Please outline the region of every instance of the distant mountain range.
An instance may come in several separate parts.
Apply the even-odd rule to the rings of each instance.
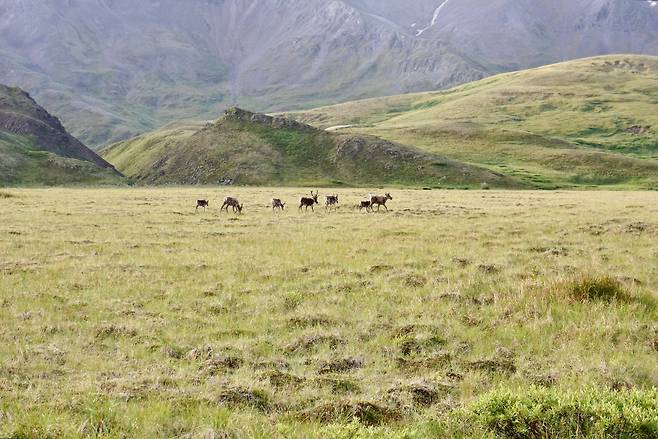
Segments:
[[[121,176],[111,165],[66,132],[58,119],[50,114],[40,106],[25,92],[19,89],[0,85],[0,185],[94,183],[118,183]]]
[[[0,83],[21,86],[62,119],[74,135],[93,147],[127,138],[180,119],[207,119],[233,104],[260,111],[300,109],[352,99],[445,88],[498,73],[591,55],[614,53],[658,54],[658,7],[641,0],[217,0],[5,0],[0,3]]]

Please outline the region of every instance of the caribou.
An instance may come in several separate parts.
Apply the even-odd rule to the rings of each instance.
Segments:
[[[370,200],[360,201],[360,205],[356,206],[359,208],[359,212],[360,211],[364,209],[367,211],[365,212],[370,212],[371,208],[371,202],[369,201]]]
[[[304,206],[307,212],[309,206],[310,208],[311,206],[312,211],[314,211],[313,206],[314,208],[314,204],[319,204],[318,200],[319,192],[318,190],[314,195],[312,190],[311,191],[311,197],[313,198],[305,197],[301,197],[300,200],[299,211],[301,211]]]
[[[282,200],[277,198],[273,198],[271,201],[271,203],[273,211],[277,210],[275,209],[285,210],[285,202],[282,202]]]
[[[377,209],[379,212],[380,206],[384,206],[387,211],[389,210],[386,206],[386,202],[393,199],[389,193],[384,193],[386,194],[382,196],[380,195],[374,195],[370,194],[369,197],[371,211],[375,207],[373,206],[377,205]]]
[[[197,200],[197,204],[196,209],[197,210],[201,207],[205,209],[207,207],[209,207],[209,201],[207,200]]]
[[[239,213],[242,213],[243,205],[239,203],[239,202],[236,198],[230,197],[226,197],[222,206],[219,211],[225,209],[228,214],[228,207],[232,207],[234,214],[235,212]]]
[[[326,196],[325,197],[325,209],[327,209],[330,207],[335,207],[338,203],[338,196],[336,195],[328,195]]]

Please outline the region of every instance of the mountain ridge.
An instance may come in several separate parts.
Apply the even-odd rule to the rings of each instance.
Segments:
[[[446,88],[495,74],[583,56],[619,52],[658,53],[658,10],[643,2],[627,0],[494,0],[484,3],[478,0],[451,0],[433,17],[443,0],[332,0],[289,0],[285,1],[247,0],[163,0],[156,2],[134,2],[127,0],[73,2],[58,0],[7,0],[0,8],[0,80],[30,90],[46,107],[63,118],[65,125],[88,145],[97,146],[143,133],[174,120],[202,118],[234,105],[265,111],[302,109],[361,98]]]
[[[232,107],[216,122],[186,126],[182,124],[168,126],[160,130],[106,147],[100,153],[136,182],[146,184],[223,184],[227,181],[244,185],[312,185],[335,186],[378,185],[382,184],[407,186],[424,185],[439,187],[443,185],[475,186],[485,181],[495,187],[521,187],[517,183],[501,175],[370,135],[330,133],[290,119],[251,112]]]
[[[26,92],[18,88],[0,85],[0,182],[4,184],[26,183],[47,184],[64,184],[74,182],[110,181],[119,178],[120,174],[113,166],[68,133],[57,118],[49,113],[42,107]]]

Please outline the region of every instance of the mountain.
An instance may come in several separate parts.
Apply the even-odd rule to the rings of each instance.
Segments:
[[[234,104],[263,111],[299,109],[353,99],[445,88],[495,74],[585,56],[615,53],[658,54],[658,6],[639,0],[193,0],[5,0],[0,3],[0,82],[21,86],[62,117],[73,134],[92,146],[128,138],[179,119],[204,119]]]
[[[339,127],[338,132],[368,134],[481,166],[539,188],[604,185],[658,189],[658,57],[618,55],[582,59],[518,72],[502,74],[445,91],[411,94],[351,102],[287,115],[297,120],[323,129]]]
[[[51,115],[34,101],[27,93],[19,89],[0,85],[0,184],[57,184],[81,182],[92,183],[117,181],[120,175],[111,165],[66,132],[58,119]]]
[[[330,133],[290,119],[254,113],[231,107],[219,121],[211,123],[174,124],[152,133],[112,145],[102,150],[102,155],[126,175],[138,183],[153,184],[218,184],[227,183],[261,185],[376,185],[473,186],[485,182],[495,187],[519,187],[518,183],[501,175],[368,135]]]

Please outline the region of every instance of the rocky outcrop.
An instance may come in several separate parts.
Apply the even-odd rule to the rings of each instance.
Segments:
[[[267,126],[276,129],[286,129],[295,130],[308,133],[321,131],[311,126],[294,120],[289,118],[271,116],[264,114],[250,112],[237,107],[231,107],[225,111],[222,120],[231,120],[241,122],[251,122]]]

